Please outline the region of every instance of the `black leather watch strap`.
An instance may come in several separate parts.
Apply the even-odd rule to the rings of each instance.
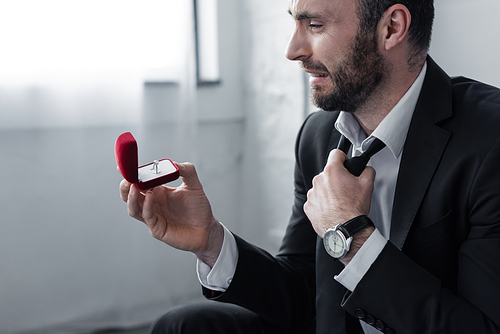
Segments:
[[[353,236],[357,233],[366,228],[374,225],[370,218],[369,219],[366,215],[362,215],[354,218],[340,225],[339,225],[338,229],[342,231],[346,237],[347,238]]]

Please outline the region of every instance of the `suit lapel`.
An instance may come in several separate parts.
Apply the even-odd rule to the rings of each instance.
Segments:
[[[334,111],[332,115],[334,116],[333,119],[332,128],[330,137],[326,153],[325,151],[323,166],[325,166],[327,162],[329,155],[332,150],[337,148],[340,140],[341,134],[336,130],[334,125],[340,113],[339,111]]]
[[[328,146],[327,154],[326,155],[325,164],[326,164],[330,151],[337,148],[339,141],[341,136],[339,132],[334,129],[333,129]]]
[[[394,200],[390,238],[391,242],[401,250],[420,205],[437,167],[450,137],[450,133],[435,124],[451,116],[452,112],[451,105],[451,79],[428,56],[428,67],[426,76],[419,99],[410,126],[405,144],[400,166]]]

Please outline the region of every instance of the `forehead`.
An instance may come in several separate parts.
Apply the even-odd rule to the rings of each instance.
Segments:
[[[352,18],[353,15],[356,15],[357,5],[357,0],[289,0],[289,11],[295,18],[303,16],[311,16],[318,17],[316,16],[329,17],[335,19],[348,18],[346,17]]]

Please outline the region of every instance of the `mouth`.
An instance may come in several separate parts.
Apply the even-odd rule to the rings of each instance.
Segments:
[[[309,80],[310,84],[316,87],[322,86],[325,85],[330,84],[331,80],[328,78],[330,77],[328,72],[320,71],[316,71],[305,69],[305,72],[309,74],[310,76]]]
[[[328,74],[326,73],[317,73],[307,72],[309,73],[311,77],[328,77]]]
[[[306,73],[317,76],[327,76],[328,74],[328,72],[326,68],[309,68],[302,65],[301,67]]]

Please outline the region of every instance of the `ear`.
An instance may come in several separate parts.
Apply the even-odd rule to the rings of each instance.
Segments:
[[[407,36],[411,21],[411,15],[407,7],[401,4],[395,4],[386,10],[379,23],[379,31],[382,44],[381,45],[387,52],[402,42]]]

